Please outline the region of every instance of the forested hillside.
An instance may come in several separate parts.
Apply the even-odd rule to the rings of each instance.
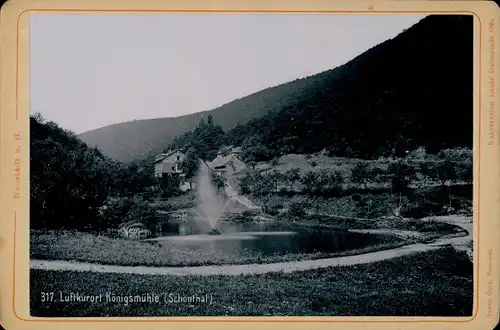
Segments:
[[[371,49],[341,67],[323,74],[323,88],[315,93],[312,99],[301,101],[280,111],[238,126],[228,133],[228,144],[256,146],[260,144],[275,152],[313,153],[326,148],[332,155],[365,158],[369,158],[396,153],[400,157],[406,151],[422,146],[431,152],[447,148],[472,146],[473,48],[473,16],[429,16],[398,36]]]

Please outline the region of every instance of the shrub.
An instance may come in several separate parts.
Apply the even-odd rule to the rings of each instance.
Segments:
[[[281,203],[278,200],[274,199],[268,199],[264,201],[263,206],[263,211],[268,214],[274,216],[278,214],[281,207]]]
[[[120,224],[129,222],[130,221],[137,221],[143,224],[148,229],[154,228],[156,221],[156,209],[146,201],[139,197],[129,198],[124,197],[120,198],[109,198],[104,205],[99,208],[99,216],[101,225],[101,229],[116,229]]]
[[[283,175],[283,179],[288,186],[288,190],[291,191],[293,190],[293,185],[300,180],[300,170],[297,168],[291,168],[293,169],[288,169]]]
[[[445,149],[440,151],[438,155],[439,158],[444,159],[449,159],[454,162],[463,162],[472,161],[473,157],[473,154],[471,149],[467,148],[456,148],[452,149]]]
[[[180,178],[177,176],[164,175],[160,180],[159,178],[159,183],[162,193],[162,197],[170,197],[177,196],[181,194],[180,185]]]
[[[258,196],[260,197],[269,195],[274,189],[272,182],[268,180],[264,177],[263,176],[259,176],[256,180],[253,185],[253,192],[252,192],[254,196]]]
[[[255,211],[251,210],[247,210],[241,213],[234,214],[232,218],[232,221],[238,222],[242,222],[242,223],[246,222],[250,222],[254,220],[255,216],[257,215]]]
[[[226,179],[220,175],[214,172],[212,172],[211,175],[211,179],[214,184],[218,190],[219,190],[225,187],[226,183]]]
[[[427,157],[427,153],[425,147],[420,147],[416,149],[411,151],[407,154],[406,159],[411,160],[425,160]]]
[[[105,233],[104,235],[110,238],[120,238],[121,236],[121,235],[118,229],[108,229]]]
[[[292,202],[289,207],[288,214],[294,217],[304,217],[306,214],[306,207],[305,203],[301,202]]]
[[[352,195],[351,194],[351,199],[355,202],[359,202],[362,198],[362,196],[360,194],[356,193]]]
[[[251,181],[251,176],[248,174],[247,174],[240,179],[238,187],[239,187],[239,193],[243,195],[246,195],[251,193],[251,187],[250,189]]]
[[[266,196],[272,192],[276,190],[276,186],[275,181],[271,181],[269,175],[264,176],[258,172],[247,172],[240,180],[239,187],[240,193],[245,194],[251,194],[256,197],[261,197]]]

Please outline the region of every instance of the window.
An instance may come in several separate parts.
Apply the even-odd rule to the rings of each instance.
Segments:
[[[180,156],[178,154],[177,156],[177,160],[179,161],[180,160]]]

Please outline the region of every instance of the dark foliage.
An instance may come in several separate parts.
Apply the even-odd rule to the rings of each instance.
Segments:
[[[100,230],[112,226],[113,220],[104,220],[99,215],[99,208],[107,201],[110,196],[125,197],[144,192],[154,183],[152,177],[152,166],[144,164],[124,164],[113,161],[104,156],[98,149],[90,147],[77,138],[75,134],[60,128],[55,122],[45,122],[39,115],[34,115],[30,119],[30,223],[32,228],[46,228],[55,229],[60,228],[84,230]]]
[[[183,149],[192,151],[191,152],[194,159],[195,155],[205,161],[212,161],[217,155],[217,153],[225,141],[225,134],[220,125],[215,124],[211,115],[209,115],[207,122],[202,118],[195,129],[177,137],[172,142],[167,149]]]
[[[394,38],[374,47],[342,66],[315,76],[315,80],[321,80],[321,88],[315,91],[308,90],[298,102],[236,127],[227,134],[231,144],[242,144],[249,140],[256,141],[259,153],[278,153],[284,148],[299,153],[312,153],[327,148],[331,155],[365,158],[384,156],[403,157],[407,151],[424,145],[431,154],[446,147],[472,147],[472,110],[473,16],[447,16],[431,15]],[[453,130],[443,130],[443,127],[453,127]]]

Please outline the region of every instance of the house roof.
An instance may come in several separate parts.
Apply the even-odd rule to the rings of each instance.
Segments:
[[[231,145],[229,146],[225,146],[220,149],[218,153],[218,154],[222,154],[226,152],[231,150],[234,147]]]
[[[177,150],[170,151],[167,153],[163,153],[156,156],[155,159],[154,163],[157,163],[163,160],[173,154],[181,150],[179,149],[175,149]]]
[[[232,145],[228,146],[226,146],[220,149],[220,152],[219,150],[218,154],[222,154],[227,152],[232,153],[240,153],[242,152],[242,148],[240,147],[235,147]]]
[[[243,162],[239,159],[233,154],[223,157],[217,158],[210,163],[210,167],[214,169],[218,169],[225,166],[230,162],[232,161],[235,163],[240,165],[241,166],[246,166],[244,162]]]

